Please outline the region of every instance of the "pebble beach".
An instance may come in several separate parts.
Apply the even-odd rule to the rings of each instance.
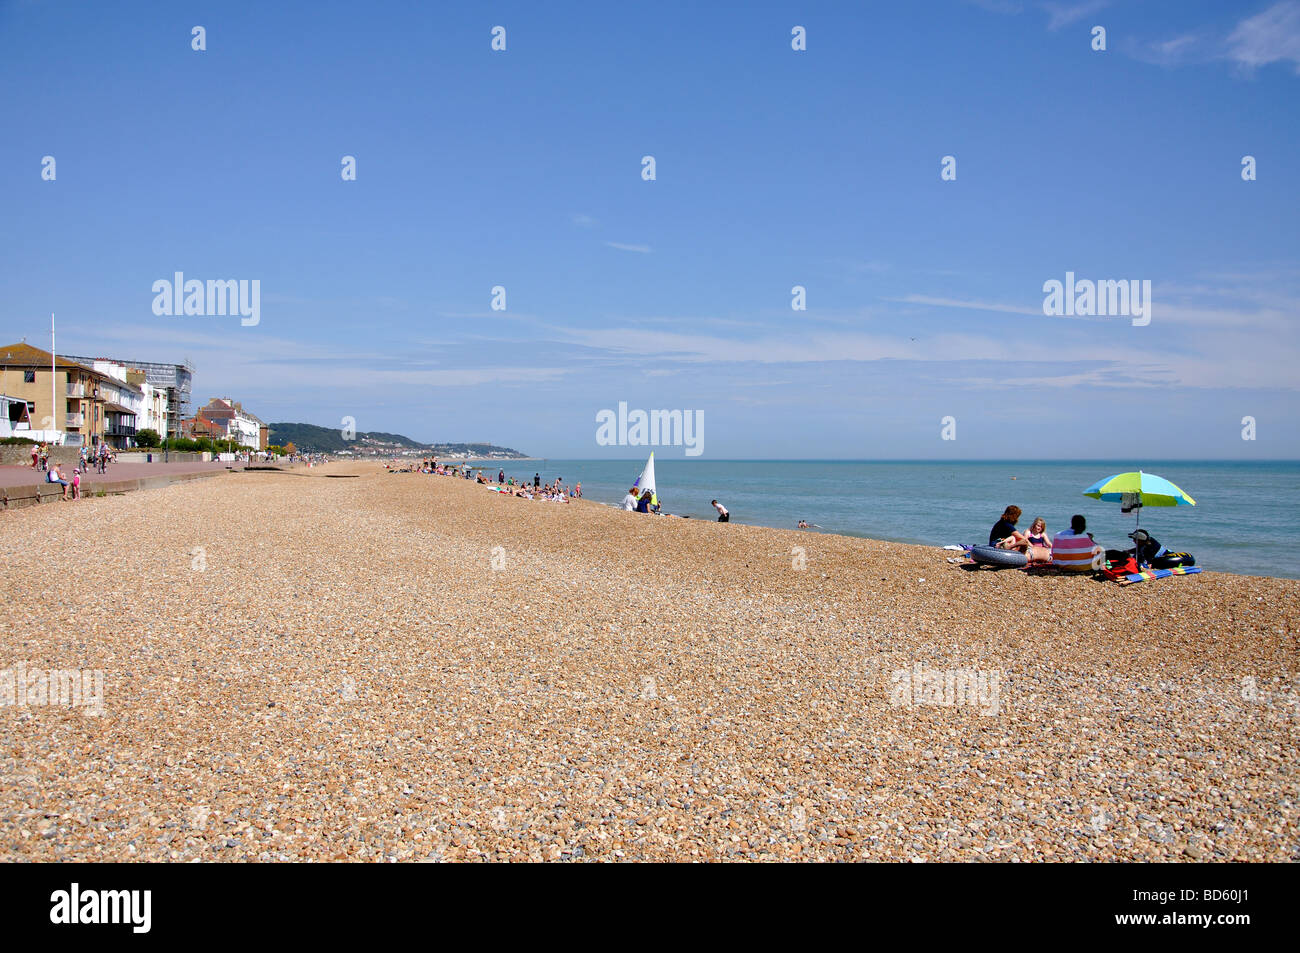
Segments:
[[[282,472],[241,472],[119,496],[46,504],[0,514],[5,607],[0,617],[0,668],[103,671],[103,713],[48,703],[0,706],[0,861],[773,861],[1297,861],[1296,751],[1300,740],[1300,581],[1209,572],[1133,585],[962,568],[943,550],[838,536],[633,514],[587,502],[563,504],[509,498],[461,480],[351,463]],[[981,689],[953,696],[954,673]]]

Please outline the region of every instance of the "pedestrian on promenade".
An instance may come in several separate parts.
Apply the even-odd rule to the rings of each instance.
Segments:
[[[38,465],[40,448],[39,445],[34,443],[31,449],[31,456],[32,460],[31,465],[32,469],[37,469]]]

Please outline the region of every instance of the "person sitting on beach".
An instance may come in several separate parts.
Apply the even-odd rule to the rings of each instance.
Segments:
[[[1051,562],[1062,572],[1087,572],[1093,568],[1098,556],[1102,555],[1102,549],[1086,531],[1086,519],[1081,515],[1076,514],[1071,519],[1071,528],[1057,533],[1053,540],[1051,548]]]
[[[1027,535],[1028,547],[1026,554],[1028,558],[1028,565],[1039,565],[1050,564],[1052,560],[1051,552],[1052,538],[1047,534],[1045,521],[1041,516],[1034,519]]]
[[[991,529],[989,537],[989,545],[1007,549],[1014,549],[1024,552],[1028,549],[1029,543],[1027,538],[1015,529],[1022,512],[1018,506],[1008,505],[1000,518]]]
[[[637,487],[632,487],[622,501],[622,508],[626,511],[636,511],[638,502]]]
[[[635,510],[639,513],[649,513],[651,502],[653,495],[651,490],[647,489],[642,493]]]
[[[1127,535],[1135,544],[1133,548],[1121,552],[1107,551],[1106,556],[1112,562],[1125,562],[1128,558],[1133,558],[1139,570],[1148,568],[1161,569],[1195,565],[1195,559],[1191,554],[1183,552],[1171,552],[1144,529],[1139,528]]]
[[[67,480],[63,479],[59,470],[59,466],[56,462],[47,471],[46,481],[51,484],[57,484],[61,485],[62,491],[61,499],[68,500],[68,490],[69,484]]]

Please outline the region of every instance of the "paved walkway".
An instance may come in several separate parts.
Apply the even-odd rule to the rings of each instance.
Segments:
[[[98,483],[107,483],[161,476],[226,469],[228,467],[243,469],[243,463],[205,462],[191,462],[169,463],[157,462],[153,463],[128,463],[110,464],[105,474],[101,475],[92,470],[81,477],[83,490]],[[0,466],[0,487],[30,486],[45,483],[45,471],[26,466]],[[71,481],[72,467],[60,468],[64,478]]]

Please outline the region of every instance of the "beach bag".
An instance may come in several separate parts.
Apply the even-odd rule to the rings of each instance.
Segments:
[[[1123,561],[1111,560],[1108,568],[1103,571],[1104,576],[1110,580],[1118,580],[1126,578],[1130,574],[1136,573],[1139,571],[1137,566],[1136,559],[1131,556],[1126,556]]]

